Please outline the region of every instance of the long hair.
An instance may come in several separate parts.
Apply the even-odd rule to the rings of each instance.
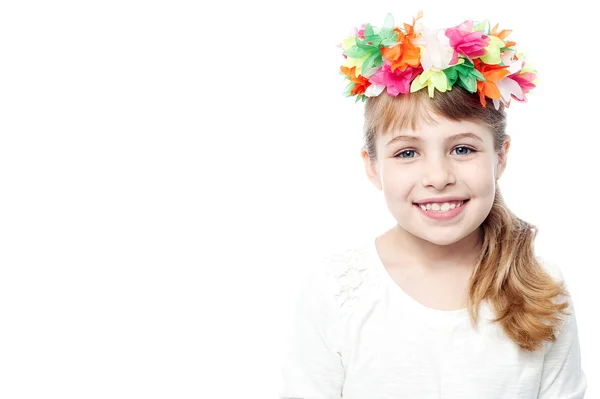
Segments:
[[[487,300],[495,312],[496,318],[492,321],[500,324],[507,336],[525,351],[535,351],[541,348],[545,341],[553,342],[567,312],[569,294],[563,282],[556,282],[547,272],[534,253],[534,241],[537,234],[537,227],[517,217],[509,210],[496,183],[495,197],[489,214],[480,227],[482,235],[482,246],[469,281],[468,310],[473,324],[477,325],[481,301]],[[436,92],[434,98],[428,98],[427,89],[394,97],[384,94],[367,99],[365,104],[364,145],[372,162],[377,160],[376,145],[377,135],[410,127],[414,129],[420,120],[431,120],[431,112],[455,121],[467,120],[486,124],[492,130],[494,137],[494,149],[498,154],[506,139],[506,115],[503,105],[497,111],[490,102],[483,108],[478,97],[456,86],[444,93]]]

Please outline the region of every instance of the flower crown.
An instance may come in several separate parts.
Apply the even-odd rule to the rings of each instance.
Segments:
[[[449,91],[456,83],[470,93],[478,93],[482,106],[486,107],[486,97],[492,100],[497,110],[500,103],[508,108],[511,98],[525,103],[527,93],[534,88],[537,81],[537,73],[530,65],[525,63],[523,54],[517,52],[514,41],[506,40],[512,30],[498,31],[498,24],[490,30],[488,21],[478,23],[468,20],[452,28],[430,30],[417,23],[423,12],[419,12],[412,25],[406,24],[402,27],[395,27],[392,15],[388,14],[381,30],[369,24],[364,24],[340,44],[345,61],[340,70],[349,82],[344,92],[347,97],[356,96],[356,101],[378,96],[385,90],[392,96],[415,92],[427,86],[429,97],[433,97],[435,89],[441,92]]]

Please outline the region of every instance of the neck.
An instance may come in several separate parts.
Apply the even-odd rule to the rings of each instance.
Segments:
[[[410,264],[420,265],[425,268],[430,269],[439,269],[457,265],[472,266],[479,254],[481,246],[481,236],[480,229],[477,229],[467,236],[455,243],[447,245],[441,245],[435,244],[411,234],[398,225],[397,225],[389,231],[390,235],[390,244],[397,249],[394,252],[401,255],[396,259],[402,259],[402,263],[406,262]]]

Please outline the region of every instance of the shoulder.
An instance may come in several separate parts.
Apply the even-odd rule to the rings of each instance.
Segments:
[[[558,317],[564,322],[556,332],[557,337],[564,333],[564,331],[570,329],[575,322],[574,319],[574,304],[570,292],[568,288],[568,284],[566,280],[561,267],[554,261],[545,257],[537,256],[537,260],[541,263],[547,273],[557,284],[562,285],[563,290],[562,293],[553,298],[552,301],[556,304],[566,304],[564,311]]]
[[[357,273],[359,274],[367,269],[369,259],[368,246],[361,242],[342,245],[332,248],[318,254],[308,266],[306,278],[312,282],[321,285],[339,284],[340,280]]]
[[[366,270],[369,262],[369,249],[367,244],[363,243],[352,243],[334,249],[325,254],[321,259],[321,263],[333,277],[338,277],[347,274],[352,271],[357,271]]]
[[[310,274],[317,280],[321,286],[328,294],[332,295],[338,307],[345,311],[349,310],[356,301],[361,292],[368,284],[366,284],[369,275],[370,253],[369,243],[355,242],[329,250],[319,258]]]

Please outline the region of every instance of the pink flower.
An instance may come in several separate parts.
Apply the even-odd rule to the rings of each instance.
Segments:
[[[364,33],[364,29],[365,31],[366,24],[362,24],[360,28],[361,29],[355,28],[354,29],[354,35],[358,37],[359,39],[364,40],[365,40]]]
[[[453,28],[447,28],[445,34],[450,40],[450,44],[454,49],[455,51],[464,55],[469,59],[485,55],[486,52],[484,48],[488,45],[490,38],[481,31],[473,31],[473,21],[466,21],[461,24]]]
[[[533,82],[537,76],[534,72],[522,72],[520,71],[507,77],[510,78],[517,82],[525,94],[532,90],[532,89],[536,87]]]
[[[396,96],[400,93],[406,94],[410,92],[410,85],[413,79],[423,71],[423,67],[414,67],[408,66],[404,72],[397,68],[393,73],[391,70],[391,62],[386,60],[384,64],[374,75],[369,78],[369,81],[373,84],[387,87],[387,93],[392,96]]]
[[[496,83],[502,97],[498,100],[493,101],[497,110],[500,102],[502,102],[507,108],[510,104],[511,99],[521,102],[526,102],[527,100],[525,95],[536,86],[533,81],[538,77],[535,72],[531,70],[522,71],[525,66],[525,62],[517,60],[509,66],[510,75],[508,75]]]

